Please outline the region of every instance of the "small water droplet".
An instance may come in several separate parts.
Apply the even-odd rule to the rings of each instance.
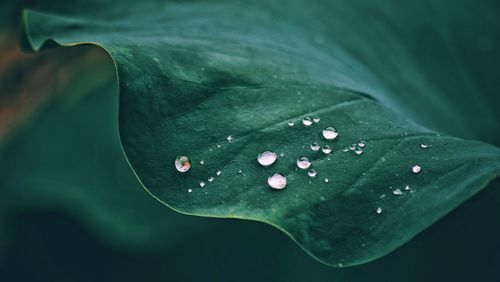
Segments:
[[[217,176],[220,176],[221,175],[221,171],[219,169],[216,173]]]
[[[184,172],[188,171],[191,167],[191,164],[189,158],[186,156],[178,156],[175,160],[175,165],[176,169],[180,172]]]
[[[188,193],[191,193],[192,191],[193,190],[189,188],[188,190],[187,188]]]
[[[427,149],[429,146],[430,145],[424,144],[420,144],[420,147],[423,149]]]
[[[322,132],[323,137],[327,140],[331,140],[336,139],[339,133],[338,132],[336,128],[329,126],[331,127],[326,127]]]
[[[208,150],[211,152],[214,150],[211,148]]]
[[[226,139],[228,142],[232,142],[232,141],[234,138],[230,135],[226,137]]]
[[[315,117],[314,116],[313,121],[316,123],[320,122],[320,118],[319,117]]]
[[[404,189],[408,191],[411,190],[410,186],[406,185]]]
[[[354,151],[356,148],[356,144],[352,144],[349,146],[349,150]]]
[[[308,175],[311,177],[316,177],[317,173],[316,170],[312,169],[311,168],[308,172]]]
[[[355,152],[356,155],[361,155],[363,152],[364,151],[360,148],[356,148],[354,152]]]
[[[320,145],[316,142],[315,142],[311,144],[310,148],[314,151],[318,151],[320,149]]]
[[[214,181],[214,177],[209,177],[208,180],[209,182],[213,182]]]
[[[289,122],[288,120],[288,125],[291,127],[295,125],[295,122],[291,120]]]
[[[412,168],[412,172],[416,174],[420,172],[421,171],[421,167],[418,165],[414,165]]]
[[[301,169],[308,169],[310,167],[311,163],[307,157],[302,157],[298,159],[297,160],[297,167]]]
[[[377,214],[381,214],[382,212],[382,208],[380,207],[378,207],[376,211]]]
[[[237,171],[240,175],[242,172],[242,170],[240,169]]]
[[[286,177],[278,173],[276,173],[274,174],[268,178],[268,184],[271,188],[279,190],[284,189],[287,183]]]
[[[205,163],[204,160],[200,160],[200,164],[203,165]]]
[[[312,125],[313,121],[312,121],[311,117],[307,116],[305,117],[304,117],[302,121],[305,126],[309,126]]]
[[[324,182],[328,183],[330,181],[328,180],[330,179],[326,178],[325,177]]]
[[[322,148],[322,152],[325,154],[327,154],[331,153],[332,149],[329,145],[324,145]]]
[[[258,162],[263,166],[269,166],[273,164],[276,161],[277,157],[276,153],[269,151],[265,151],[261,153],[260,153],[257,158]]]
[[[365,147],[366,143],[364,140],[360,140],[358,143],[358,147],[362,147],[361,148]]]
[[[349,150],[349,148],[345,148],[341,151],[346,152],[350,151]]]
[[[216,147],[221,148],[221,145],[219,144],[216,145],[218,146]]]
[[[199,184],[200,187],[202,188],[206,185],[205,182],[201,181]]]
[[[284,157],[285,155],[284,151],[283,153],[282,151],[279,155],[281,156],[279,157]]]
[[[393,189],[392,193],[397,196],[404,194],[403,193],[399,188],[394,190]]]

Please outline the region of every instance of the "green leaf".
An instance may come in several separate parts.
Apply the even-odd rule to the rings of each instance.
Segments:
[[[69,46],[88,43],[96,44],[107,50],[115,62],[120,92],[120,136],[127,158],[144,186],[158,199],[175,210],[188,214],[249,219],[269,223],[292,237],[309,253],[324,263],[341,266],[360,264],[375,259],[397,248],[483,188],[500,173],[500,149],[484,143],[454,138],[417,125],[410,120],[465,137],[478,137],[498,143],[498,117],[491,103],[498,100],[492,93],[498,86],[475,72],[478,66],[495,69],[494,65],[482,59],[488,55],[475,50],[478,59],[470,63],[469,45],[460,46],[479,30],[485,33],[481,50],[496,50],[498,30],[492,0],[479,7],[463,1],[454,9],[424,1],[409,5],[392,0],[374,4],[336,1],[330,4],[319,1],[304,2],[258,1],[249,4],[230,1],[169,3],[111,4],[81,6],[78,0],[70,4],[44,8],[45,12],[25,11],[23,22],[27,40],[34,50],[58,44]],[[288,185],[283,191],[271,191],[265,181],[275,172],[286,174]],[[296,168],[295,161],[300,156],[308,156],[319,174],[314,179]],[[266,149],[282,154],[271,168],[257,165],[256,156]],[[181,154],[191,157],[192,167],[187,173],[176,172],[172,161]],[[341,134],[334,142],[321,139],[321,129],[334,125]],[[331,145],[334,150],[329,156],[309,150],[311,142]],[[361,140],[367,141],[361,155],[341,150]],[[321,121],[308,127],[301,125],[304,116],[320,117]],[[479,114],[478,123],[466,122],[463,116],[474,117]],[[417,175],[410,170],[416,163],[423,168]],[[206,180],[219,170],[221,174],[212,183]],[[472,32],[462,32],[462,25],[470,26]],[[203,189],[198,187],[200,180],[208,183]],[[434,14],[427,20],[430,4]],[[225,141],[228,134],[235,138],[231,142]],[[402,195],[395,195],[396,188],[402,190]],[[288,124],[289,119],[296,123],[292,128]],[[423,150],[421,144],[431,145]]]

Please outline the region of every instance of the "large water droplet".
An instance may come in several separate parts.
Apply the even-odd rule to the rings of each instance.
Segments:
[[[301,169],[308,169],[310,167],[311,163],[307,157],[302,157],[298,159],[297,160],[297,166]]]
[[[286,177],[278,173],[276,173],[274,174],[268,178],[268,184],[271,188],[279,190],[284,189],[287,183]]]
[[[394,190],[393,189],[392,193],[397,196],[404,194],[403,193],[399,188]]]
[[[412,172],[416,174],[420,172],[421,171],[421,167],[418,165],[414,165],[412,168]]]
[[[322,152],[325,154],[327,154],[331,153],[332,149],[329,145],[324,145],[322,148]]]
[[[316,177],[317,173],[316,170],[312,169],[311,168],[308,172],[308,175],[311,177]]]
[[[320,122],[320,118],[319,117],[315,117],[314,116],[313,121],[316,123]]]
[[[309,126],[312,125],[313,121],[312,121],[311,117],[307,116],[305,117],[304,117],[302,121],[305,126]]]
[[[380,207],[378,207],[376,211],[377,214],[381,214],[382,212],[382,208]]]
[[[316,142],[315,142],[310,145],[312,146],[310,146],[313,151],[318,151],[320,149],[320,145]]]
[[[273,164],[276,161],[277,157],[276,153],[269,151],[265,151],[261,153],[260,153],[257,158],[258,162],[263,166],[269,166]]]
[[[326,127],[322,132],[323,137],[327,140],[332,140],[338,137],[338,132],[336,128],[332,127]]]
[[[176,169],[180,172],[184,172],[188,171],[191,167],[191,163],[188,157],[186,156],[178,156],[175,160],[175,165]]]
[[[289,122],[288,120],[288,125],[291,127],[295,125],[295,122],[291,120]]]
[[[206,185],[205,182],[201,181],[199,184],[200,187],[202,188]]]

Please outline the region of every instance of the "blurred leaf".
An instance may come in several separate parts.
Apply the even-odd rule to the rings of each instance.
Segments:
[[[492,145],[445,136],[411,123],[412,118],[429,126],[470,137],[464,127],[469,128],[486,140],[498,140],[498,131],[481,131],[475,123],[463,122],[462,113],[475,116],[480,110],[484,118],[477,119],[495,129],[499,117],[489,103],[498,99],[479,93],[493,85],[481,83],[470,64],[455,43],[466,42],[472,33],[462,32],[461,26],[474,22],[473,29],[482,29],[486,38],[477,54],[498,45],[497,3],[490,1],[478,7],[462,2],[459,10],[422,1],[409,5],[393,1],[374,3],[339,1],[329,4],[320,1],[291,3],[257,1],[250,4],[230,1],[173,3],[103,4],[97,9],[74,1],[69,6],[61,2],[50,13],[27,11],[24,16],[26,39],[34,50],[57,43],[68,46],[94,42],[108,51],[116,63],[120,92],[120,135],[127,157],[142,182],[160,201],[181,212],[207,216],[243,218],[267,222],[284,231],[315,257],[328,264],[351,265],[373,260],[395,249],[483,188],[500,173],[500,151]],[[325,156],[307,149],[311,143],[320,140],[321,129],[331,125],[340,130],[339,139],[334,142],[320,142],[334,146],[333,154]],[[288,187],[282,192],[269,191],[266,178],[277,170],[288,177]],[[311,180],[303,171],[294,170],[296,158],[305,155],[312,159],[319,176]],[[265,149],[284,154],[272,168],[261,168],[254,158]],[[177,173],[173,166],[173,159],[182,153],[191,157],[194,167],[186,174]],[[341,150],[361,139],[368,141],[361,156]],[[309,127],[302,127],[299,120],[305,116],[320,116],[321,122]],[[223,174],[203,189],[194,188],[213,174],[220,169]],[[456,104],[450,90],[473,94]],[[415,164],[422,165],[422,172],[414,175],[410,168]],[[469,15],[471,10],[482,14],[479,20]],[[224,141],[227,135],[234,136],[232,142]],[[294,120],[296,126],[288,127],[288,120]],[[421,143],[431,145],[429,149],[420,148]],[[393,195],[397,189],[403,190],[403,195]],[[429,37],[421,41],[420,31]],[[428,110],[436,115],[426,117]]]

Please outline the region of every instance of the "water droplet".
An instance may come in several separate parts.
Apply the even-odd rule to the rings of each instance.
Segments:
[[[318,151],[320,149],[320,145],[316,142],[315,142],[310,145],[312,146],[310,146],[313,151]]]
[[[354,151],[356,148],[356,144],[352,144],[349,146],[349,150]]]
[[[284,157],[285,155],[284,151],[283,153],[282,151],[279,155],[281,156],[279,157]]]
[[[260,153],[257,158],[258,162],[263,166],[269,166],[273,164],[276,161],[277,157],[276,153],[269,151],[265,151],[261,153]]]
[[[358,147],[362,147],[361,148],[365,147],[366,143],[364,140],[360,140],[358,143]]]
[[[361,155],[363,152],[364,151],[360,148],[356,148],[354,152],[355,152],[356,155]]]
[[[286,177],[278,173],[276,173],[274,174],[268,178],[268,184],[271,188],[279,190],[284,189],[287,183]]]
[[[399,188],[394,190],[393,189],[392,193],[397,196],[404,194],[403,193]]]
[[[382,212],[382,208],[380,207],[378,207],[376,211],[377,214],[381,214]]]
[[[307,157],[302,157],[298,159],[297,160],[297,166],[301,169],[308,169],[310,167],[311,163]]]
[[[191,193],[192,191],[193,190],[189,188],[187,191],[189,192],[187,193]]]
[[[184,172],[188,171],[191,167],[191,164],[189,158],[186,156],[178,156],[175,160],[175,165],[176,169],[180,172]]]
[[[410,186],[406,185],[404,189],[408,191],[411,190]]]
[[[330,179],[326,178],[325,177],[324,182],[328,183],[330,181],[328,180]]]
[[[205,185],[205,182],[201,181],[199,184],[199,185],[202,189]]]
[[[240,169],[237,171],[240,175],[242,172],[242,170]]]
[[[312,121],[311,117],[307,116],[308,117],[304,117],[302,121],[305,126],[308,126],[312,125],[313,121]]]
[[[214,181],[214,177],[209,177],[208,180],[209,182],[213,182]]]
[[[291,127],[295,125],[295,122],[291,120],[288,122],[289,127],[290,126]]]
[[[311,177],[316,177],[317,173],[316,170],[312,169],[311,168],[308,172],[308,175]]]
[[[335,127],[326,127],[322,132],[323,137],[327,140],[332,140],[336,138],[337,138],[338,134],[339,134]]]
[[[226,137],[226,139],[228,142],[232,142],[232,141],[234,138],[230,135]]]
[[[220,176],[221,175],[221,171],[219,169],[216,173],[217,176]]]
[[[349,150],[349,148],[345,148],[341,151],[346,152],[350,151]]]
[[[320,118],[318,117],[314,117],[313,120],[316,124],[317,123],[320,121]]]
[[[205,163],[204,160],[200,160],[200,164],[203,165]]]
[[[412,168],[412,172],[416,174],[420,172],[421,171],[421,167],[418,165],[414,165]]]
[[[329,145],[324,145],[322,148],[322,152],[326,154],[327,154],[331,153],[332,149]]]
[[[221,145],[219,144],[216,146],[219,148],[221,148]]]
[[[419,146],[423,149],[426,149],[430,146],[426,144],[422,144]]]

